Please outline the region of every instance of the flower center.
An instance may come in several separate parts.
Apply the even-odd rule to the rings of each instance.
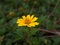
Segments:
[[[28,19],[26,19],[25,22],[25,24],[30,24],[30,20]]]

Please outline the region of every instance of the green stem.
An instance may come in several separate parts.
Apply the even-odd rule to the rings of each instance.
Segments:
[[[30,40],[29,42],[30,36],[30,28],[28,28],[28,32],[25,37],[25,42],[29,45],[31,45]]]

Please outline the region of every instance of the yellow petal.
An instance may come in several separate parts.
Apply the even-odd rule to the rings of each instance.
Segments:
[[[33,16],[32,14],[31,19],[33,19],[34,15]]]
[[[39,23],[37,22],[35,22],[35,25],[39,25]]]
[[[35,21],[39,18],[36,17],[35,16],[32,20],[33,23]]]
[[[33,26],[34,28],[37,24],[38,25],[40,24],[37,22],[32,22],[34,23],[30,23],[29,26],[29,27]]]
[[[24,19],[27,17],[23,16],[21,17]]]
[[[26,26],[26,24],[22,23],[18,23],[18,26]]]
[[[30,19],[30,15],[27,15],[27,19]]]
[[[23,19],[18,19],[16,23],[18,23]]]
[[[18,26],[24,26],[22,24],[18,24]]]

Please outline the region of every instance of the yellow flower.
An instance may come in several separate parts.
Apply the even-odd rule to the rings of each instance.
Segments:
[[[23,11],[25,9],[23,7],[19,7],[18,10],[19,11]]]
[[[11,13],[10,11],[8,15],[13,16],[14,16],[14,12],[12,11]]]
[[[23,26],[32,27],[36,27],[34,26],[39,25],[39,23],[35,21],[39,18],[35,17],[34,16],[34,15],[31,16],[29,15],[25,16],[22,16],[22,18],[17,19],[17,22],[18,26]]]
[[[35,4],[37,4],[37,1],[32,2]]]

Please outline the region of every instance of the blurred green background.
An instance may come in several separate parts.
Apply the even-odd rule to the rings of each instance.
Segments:
[[[50,31],[57,30],[59,33],[60,29],[60,0],[0,0],[0,45],[56,45],[60,45],[60,37],[56,35],[48,33],[45,32],[35,31],[39,29],[44,29]],[[32,34],[33,34],[31,38],[29,38],[29,44],[26,42],[25,42],[24,38],[24,34],[21,32],[25,31],[28,32],[26,31],[27,29],[23,27],[18,27],[16,23],[16,20],[23,15],[28,15],[26,14],[31,14],[32,15],[33,14],[39,18],[38,21],[40,23],[39,26],[34,27],[36,28],[31,28],[33,29]],[[52,37],[47,37],[50,36],[51,36],[52,35]],[[49,36],[46,36],[47,35]]]

